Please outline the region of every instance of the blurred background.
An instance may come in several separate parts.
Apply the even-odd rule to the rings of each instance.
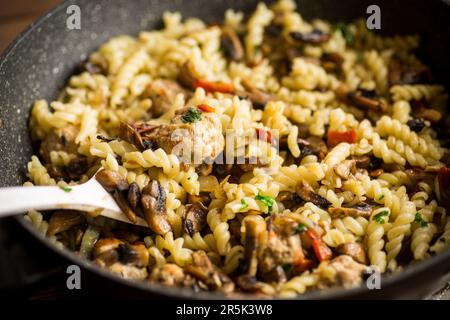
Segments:
[[[30,24],[42,15],[47,11],[63,1],[59,0],[0,0],[0,55],[9,44]]]

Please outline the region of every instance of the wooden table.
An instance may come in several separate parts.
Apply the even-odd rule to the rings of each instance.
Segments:
[[[0,0],[0,53],[29,25],[50,9],[56,6],[62,0]]]

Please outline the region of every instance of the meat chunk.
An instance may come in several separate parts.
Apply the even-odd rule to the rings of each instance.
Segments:
[[[155,267],[152,271],[148,279],[151,282],[160,283],[164,285],[172,287],[177,286],[183,286],[188,287],[194,285],[195,279],[190,275],[185,273],[183,269],[175,264],[170,264],[170,263],[159,267]]]
[[[175,99],[178,94],[184,94],[187,99],[192,94],[179,85],[176,81],[165,79],[159,79],[154,81],[148,86],[147,91],[148,96],[152,99],[152,104],[151,113],[152,117],[158,117],[167,112],[171,107]]]
[[[216,158],[223,150],[225,142],[222,133],[222,125],[218,116],[213,112],[203,112],[196,108],[190,108],[179,111],[176,116],[172,119],[170,124],[161,126],[144,135],[144,139],[149,141],[155,146],[163,149],[168,153],[174,154],[182,158],[184,162],[189,163],[194,162],[200,164],[203,160]]]
[[[361,244],[357,243],[344,243],[337,247],[337,251],[341,254],[350,256],[351,257],[357,262],[362,264],[367,265],[367,258],[364,249]]]
[[[222,33],[221,34],[221,47],[224,51],[225,55],[233,61],[239,61],[243,60],[244,56],[244,50],[241,42],[239,37],[233,29],[229,27],[223,26],[221,29]]]
[[[285,280],[286,277],[282,269],[278,268],[287,265],[293,265],[304,258],[304,255],[299,234],[296,233],[297,222],[287,217],[275,217],[270,227],[267,243],[265,245],[260,251],[258,263],[258,270],[265,281],[272,282],[279,282]]]
[[[320,269],[325,266],[332,269],[335,272],[332,278],[321,279],[319,286],[325,286],[325,287],[337,285],[338,286],[342,286],[348,288],[356,286],[360,284],[362,280],[362,273],[366,270],[366,266],[357,262],[351,257],[347,255],[341,255],[328,262],[323,262],[319,268]]]

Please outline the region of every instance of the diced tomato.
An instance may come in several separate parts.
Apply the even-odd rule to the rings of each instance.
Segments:
[[[357,134],[355,129],[350,129],[352,130],[342,131],[329,131],[328,134],[328,138],[327,143],[329,147],[333,147],[337,145],[342,142],[353,143],[357,142]]]
[[[315,263],[312,260],[304,258],[302,259],[295,260],[293,264],[294,270],[296,274],[300,274],[304,272],[305,271],[313,269],[315,267]]]
[[[259,140],[265,141],[269,143],[271,143],[272,139],[272,136],[270,131],[262,129],[256,128],[255,131],[256,131],[256,135]]]
[[[201,104],[197,106],[198,109],[204,112],[210,113],[215,112],[215,109],[211,106],[205,104]]]
[[[217,82],[211,82],[199,79],[195,81],[194,86],[196,88],[202,87],[205,91],[210,92],[232,93],[233,93],[234,89],[232,85],[227,83]]]
[[[312,245],[316,256],[319,260],[320,261],[329,260],[332,256],[332,252],[330,248],[324,243],[322,239],[313,232],[311,230],[307,230],[306,233],[311,242]]]

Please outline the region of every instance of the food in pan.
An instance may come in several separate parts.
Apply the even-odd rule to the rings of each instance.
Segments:
[[[450,175],[445,138],[449,126],[444,116],[448,96],[442,86],[437,84],[428,67],[414,53],[420,42],[415,35],[382,37],[366,29],[364,21],[334,24],[321,20],[304,21],[291,0],[281,0],[269,7],[261,2],[250,16],[228,9],[223,24],[208,25],[195,18],[183,20],[179,13],[165,13],[163,30],[144,31],[136,38],[121,36],[111,39],[90,56],[70,79],[56,102],[37,101],[32,110],[30,125],[33,138],[40,143],[39,151],[28,164],[29,185],[59,185],[68,193],[71,185],[85,182],[94,175],[113,196],[131,223],[127,224],[76,211],[30,212],[24,216],[60,247],[64,247],[127,279],[230,294],[241,293],[288,297],[336,286],[350,287],[362,284],[368,268],[381,272],[398,272],[407,266],[444,250],[450,243],[450,219],[446,213]],[[140,215],[147,222],[148,228],[132,225]]]

